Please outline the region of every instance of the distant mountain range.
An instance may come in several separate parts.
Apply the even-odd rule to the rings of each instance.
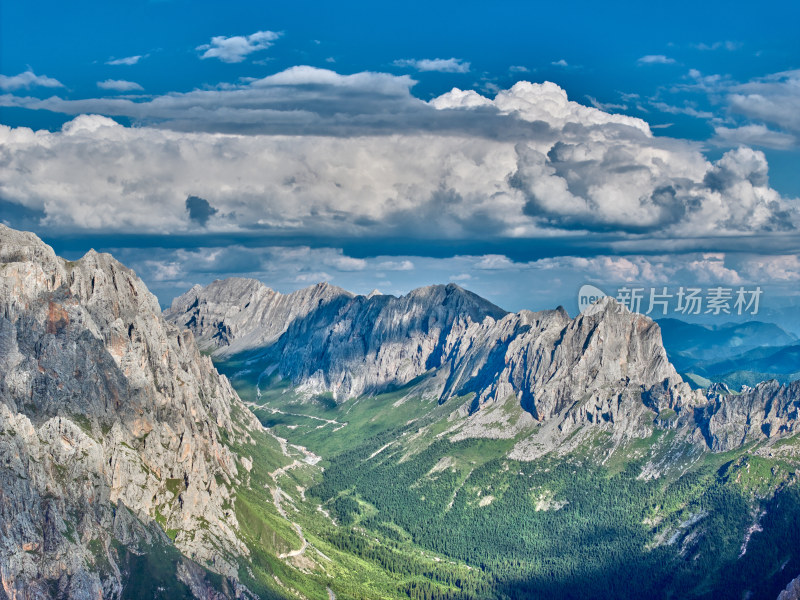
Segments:
[[[755,321],[717,325],[698,325],[674,319],[662,319],[657,321],[661,328],[664,343],[670,360],[677,370],[696,385],[706,387],[714,382],[721,382],[737,390],[743,385],[754,386],[759,382],[775,379],[784,384],[800,378],[800,342],[797,337],[774,324]]]

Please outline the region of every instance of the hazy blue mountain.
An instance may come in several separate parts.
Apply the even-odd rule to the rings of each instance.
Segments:
[[[669,355],[675,365],[680,371],[683,367],[682,361],[697,361],[715,359],[723,359],[746,352],[755,348],[781,346],[788,345],[797,341],[797,337],[773,323],[750,321],[742,323],[728,323],[717,325],[705,325],[690,323],[676,319],[668,318],[656,320],[661,328],[663,341]]]
[[[792,348],[797,344],[797,337],[773,323],[754,321],[715,325],[690,323],[676,319],[659,319],[663,342],[670,360],[677,370],[696,385],[705,386],[715,381],[724,382],[737,390],[743,384],[752,386],[759,382],[775,378],[782,382],[791,381],[800,370],[800,365]]]

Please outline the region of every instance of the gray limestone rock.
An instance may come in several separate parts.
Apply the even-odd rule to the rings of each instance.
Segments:
[[[238,537],[235,516],[223,506],[230,501],[238,474],[236,458],[221,439],[247,435],[247,428],[257,426],[225,378],[217,373],[208,357],[201,356],[190,332],[180,330],[162,319],[157,301],[135,274],[108,255],[91,251],[78,262],[65,262],[35,236],[0,226],[0,521],[0,587],[24,597],[50,597],[52,590],[71,598],[119,597],[125,582],[110,546],[112,538],[132,549],[153,542],[151,526],[156,519],[165,530],[174,532],[175,544],[188,558],[229,578],[237,575],[237,558],[248,552]],[[238,407],[241,422],[237,425],[231,412]]]

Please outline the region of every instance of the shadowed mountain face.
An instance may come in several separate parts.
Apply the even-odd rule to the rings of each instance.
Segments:
[[[109,256],[91,252],[77,262],[66,262],[32,234],[18,232],[0,225],[0,520],[0,576],[6,596],[48,598],[52,589],[73,598],[119,597],[129,584],[130,562],[155,546],[171,566],[172,593],[190,595],[190,585],[179,582],[178,571],[198,590],[211,587],[200,564],[232,579],[237,575],[236,557],[247,551],[236,535],[236,520],[227,508],[241,467],[235,455],[221,441],[223,435],[235,440],[259,425],[250,417],[226,379],[219,376],[209,359],[200,355],[191,335],[162,320],[156,299],[134,273]],[[239,425],[233,420],[232,411],[239,410]]]
[[[440,371],[436,393],[441,400],[474,392],[476,398],[473,410],[488,400],[503,401],[512,395],[539,421],[565,409],[577,397],[607,387],[644,389],[681,383],[661,346],[659,328],[649,319],[623,311],[611,301],[592,314],[571,319],[562,308],[552,311],[508,313],[454,284],[424,287],[398,298],[384,295],[356,296],[324,284],[283,296],[254,281],[236,279],[216,282],[205,288],[194,288],[176,300],[164,317],[177,324],[193,328],[201,344],[216,348],[216,356],[229,356],[235,352],[263,350],[264,359],[274,361],[276,373],[311,393],[331,392],[338,401],[404,384],[432,370]]]
[[[373,321],[378,337],[375,342],[392,341],[393,337],[427,329],[434,325],[449,327],[458,319],[468,319],[478,323],[488,316],[498,319],[505,315],[505,311],[476,295],[453,284],[421,288],[402,298],[380,295],[358,296],[330,284],[322,283],[288,294],[275,292],[256,279],[230,278],[216,281],[205,287],[197,286],[174,300],[164,317],[192,330],[201,348],[214,350],[216,356],[225,356],[273,344],[292,327],[316,327],[355,318],[365,322]],[[293,330],[291,336],[304,335],[303,331]],[[429,317],[435,321],[427,323]]]

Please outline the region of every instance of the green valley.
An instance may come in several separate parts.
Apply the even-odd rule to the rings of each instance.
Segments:
[[[602,429],[582,438],[577,447],[557,450],[531,461],[511,460],[507,455],[516,442],[541,425],[533,423],[510,439],[470,438],[451,441],[453,424],[464,418],[456,411],[469,397],[439,403],[424,394],[430,373],[388,393],[360,397],[337,404],[330,396],[301,393],[275,377],[261,376],[261,369],[247,370],[249,356],[217,363],[270,432],[287,440],[288,448],[302,460],[305,451],[321,456],[320,462],[284,471],[279,480],[291,518],[298,523],[310,544],[302,556],[283,561],[265,558],[264,574],[270,573],[307,597],[325,598],[328,589],[337,598],[513,599],[532,598],[735,598],[774,598],[800,568],[800,553],[794,542],[800,526],[800,496],[796,484],[800,447],[794,437],[775,443],[751,444],[734,451],[714,453],[683,438],[675,430],[656,428],[650,437],[617,443]],[[668,424],[669,418],[654,412],[652,418]],[[516,411],[505,404],[489,410]],[[273,498],[262,493],[261,502],[270,503]],[[274,485],[262,474],[266,486]]]

